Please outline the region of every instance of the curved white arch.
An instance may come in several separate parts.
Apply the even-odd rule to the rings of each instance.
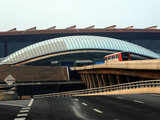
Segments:
[[[106,37],[92,36],[88,36],[85,35],[81,36],[70,36],[51,39],[37,43],[33,44],[15,52],[6,57],[5,59],[1,61],[1,64],[13,64],[30,59],[36,57],[41,56],[52,53],[56,53],[58,52],[71,50],[90,49],[107,50],[126,51],[154,58],[159,58],[160,56],[154,52],[141,46],[131,43],[117,39],[110,38]]]

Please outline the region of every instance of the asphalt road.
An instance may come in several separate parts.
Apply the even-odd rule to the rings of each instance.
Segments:
[[[26,107],[29,102],[29,100],[22,100],[24,101],[20,100],[15,100],[17,101],[0,101],[0,120],[14,120],[17,116],[18,115],[20,110],[25,107]]]
[[[7,116],[7,112],[12,112],[13,110],[12,115],[8,114],[13,118],[12,120],[159,120],[160,118],[160,95],[152,94],[145,94],[141,95],[132,95],[100,96],[95,96],[73,97],[48,97],[36,98],[32,99],[29,101],[21,101],[21,103],[19,106],[11,106],[14,108],[9,108],[9,111],[4,111],[2,116]],[[2,111],[4,105],[0,105],[0,111]],[[4,117],[3,120],[9,120],[10,120],[10,119],[6,117],[6,119]],[[25,102],[25,104],[21,104],[24,102]],[[7,104],[5,109],[7,109]]]
[[[31,114],[27,117],[31,119],[29,120],[145,120],[159,120],[160,114],[160,95],[150,94],[144,94],[142,95],[127,95],[107,96],[103,96],[73,97],[53,97],[39,98],[35,99],[33,105],[32,104]]]

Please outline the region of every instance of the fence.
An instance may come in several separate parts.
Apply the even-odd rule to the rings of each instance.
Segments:
[[[128,83],[120,84],[109,86],[96,88],[88,89],[78,90],[72,91],[62,92],[49,94],[37,95],[34,97],[54,96],[74,96],[83,95],[92,94],[101,93],[114,91],[123,90],[138,88],[145,88],[160,87],[160,80],[148,80],[144,81],[132,82]]]

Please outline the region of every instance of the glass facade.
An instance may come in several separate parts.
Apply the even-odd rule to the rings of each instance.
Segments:
[[[44,55],[54,53],[65,51],[80,50],[89,49],[108,50],[125,51],[135,53],[140,55],[147,56],[153,58],[159,58],[160,56],[154,52],[141,46],[125,41],[117,39],[107,37],[91,36],[81,35],[83,36],[73,36],[63,37],[51,39],[37,43],[33,44],[15,52],[9,55],[2,61],[1,60],[1,64],[12,64],[27,60],[33,58]]]
[[[4,57],[4,41],[0,41],[0,58]]]

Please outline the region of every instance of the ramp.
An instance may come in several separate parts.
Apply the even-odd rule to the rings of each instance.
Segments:
[[[69,74],[68,67],[59,67],[43,66],[16,66],[6,65],[2,65],[4,66],[0,66],[0,83],[5,83],[5,80],[7,76],[11,76],[16,79],[15,80],[16,83],[24,83],[33,82],[31,83],[38,82],[49,82],[60,81],[68,81],[70,79]]]

